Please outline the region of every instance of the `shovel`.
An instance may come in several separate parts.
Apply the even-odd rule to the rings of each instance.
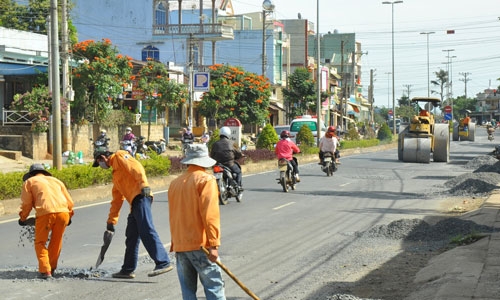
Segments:
[[[218,260],[217,259],[216,263],[218,266],[226,272],[226,274],[230,276],[250,297],[255,300],[260,300],[257,296],[240,281],[229,269]],[[207,255],[209,255],[209,251],[204,247],[202,245],[201,250]]]
[[[105,254],[112,240],[114,233],[115,232],[107,230],[104,232],[103,239],[103,244],[97,260],[95,266],[95,268],[96,270],[103,261],[105,256]]]

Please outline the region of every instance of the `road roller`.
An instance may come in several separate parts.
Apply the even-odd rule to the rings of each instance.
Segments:
[[[401,124],[398,136],[398,160],[405,162],[430,163],[431,155],[434,162],[449,162],[449,154],[450,132],[448,123],[435,123],[434,117],[431,112],[433,108],[440,106],[441,102],[440,98],[426,97],[413,97],[410,104],[418,108],[419,112],[411,118],[409,123]]]

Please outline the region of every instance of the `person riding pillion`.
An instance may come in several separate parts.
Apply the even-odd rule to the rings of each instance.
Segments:
[[[293,154],[300,153],[300,149],[298,147],[294,142],[289,139],[290,135],[290,132],[286,130],[283,130],[280,135],[281,140],[276,144],[275,150],[278,160],[283,158],[289,161],[293,167],[297,182],[300,182],[299,171],[297,161],[293,158]]]
[[[231,139],[230,141],[231,131],[229,127],[224,126],[220,129],[219,134],[220,139],[213,144],[210,153],[210,157],[217,161],[217,162],[226,166],[232,170],[236,175],[235,181],[242,190],[242,178],[240,166],[234,161],[239,159],[243,156],[241,151],[234,146],[234,143]]]

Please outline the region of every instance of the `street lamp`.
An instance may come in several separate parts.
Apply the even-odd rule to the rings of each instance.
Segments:
[[[393,134],[396,135],[396,128],[395,107],[395,82],[394,61],[394,4],[403,3],[403,1],[398,0],[400,1],[385,1],[381,3],[384,4],[390,4],[392,9],[392,31],[391,29],[392,37],[392,90],[393,110]]]
[[[427,38],[427,73],[428,77],[427,84],[427,91],[428,89],[427,97],[430,97],[430,79],[429,62],[429,36],[430,34],[434,34],[436,32],[422,32],[419,34],[425,34]]]
[[[266,56],[266,27],[267,29],[266,22],[266,18],[267,14],[273,11],[275,7],[271,0],[264,0],[262,5],[263,9],[262,16],[263,21],[262,28],[263,26],[262,33],[262,76],[265,76],[266,70],[267,57]]]
[[[451,96],[450,95],[450,87],[452,83],[451,72],[452,72],[451,67],[451,60],[452,58],[456,58],[456,56],[450,56],[450,52],[452,52],[456,50],[454,49],[446,49],[441,51],[446,52],[447,52],[447,76],[447,100],[450,101],[451,101],[452,113],[451,111],[452,122],[453,120],[454,115],[453,106],[453,100]]]

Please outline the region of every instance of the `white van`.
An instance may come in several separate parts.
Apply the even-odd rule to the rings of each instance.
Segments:
[[[290,126],[290,130],[291,138],[295,143],[296,141],[295,137],[302,127],[302,126],[307,125],[311,130],[315,139],[317,140],[317,118],[313,117],[309,115],[305,115],[296,118],[291,122]],[[320,124],[320,138],[323,136],[326,131],[326,127],[322,121]]]

